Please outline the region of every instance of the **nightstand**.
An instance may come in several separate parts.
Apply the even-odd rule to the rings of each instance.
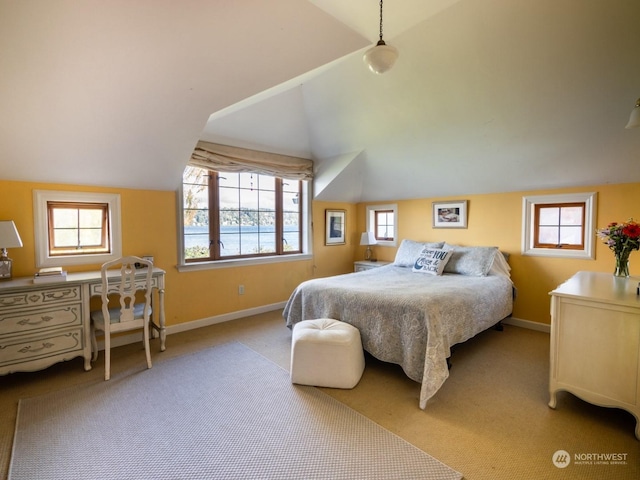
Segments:
[[[388,264],[391,262],[381,261],[374,261],[364,260],[362,261],[358,261],[354,262],[354,272],[357,272],[371,269],[380,267]]]

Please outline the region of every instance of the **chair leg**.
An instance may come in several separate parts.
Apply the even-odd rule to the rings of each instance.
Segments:
[[[96,336],[95,326],[93,322],[91,322],[90,330],[91,338],[92,359],[92,363],[96,361],[98,356],[98,350]]]
[[[105,331],[104,335],[105,349],[105,381],[110,379],[110,333]]]
[[[149,324],[147,321],[146,323],[143,330],[144,342],[145,351],[147,363],[147,366],[149,369],[153,367],[152,366],[150,351],[149,329]]]

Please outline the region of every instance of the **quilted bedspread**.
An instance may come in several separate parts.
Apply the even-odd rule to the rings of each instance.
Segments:
[[[507,276],[497,275],[481,277],[452,274],[437,276],[412,272],[411,268],[387,265],[377,268],[338,276],[309,280],[299,285],[292,294],[285,307],[283,315],[289,328],[301,320],[321,318],[333,318],[352,324],[360,330],[364,350],[380,360],[400,365],[409,378],[421,383],[420,408],[424,409],[428,401],[439,389],[449,375],[446,360],[451,354],[450,347],[472,337],[511,314],[512,310],[512,282]]]

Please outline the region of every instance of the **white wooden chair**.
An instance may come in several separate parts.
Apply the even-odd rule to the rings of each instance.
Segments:
[[[151,318],[152,276],[153,265],[150,261],[134,256],[128,256],[102,264],[101,271],[102,282],[101,291],[102,309],[91,312],[91,328],[92,360],[96,361],[98,354],[96,331],[104,331],[105,371],[105,381],[110,379],[110,357],[111,333],[140,329],[143,329],[143,339],[148,368],[152,368],[149,340],[149,331]],[[145,269],[145,276],[136,279],[136,264]],[[118,299],[119,307],[109,308],[109,298]],[[144,292],[144,302],[136,303],[136,292]]]

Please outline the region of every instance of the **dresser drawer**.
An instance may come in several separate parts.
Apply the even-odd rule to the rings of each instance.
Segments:
[[[53,287],[38,289],[32,289],[11,293],[4,293],[0,294],[0,311],[6,311],[6,309],[29,307],[33,307],[43,305],[52,305],[66,303],[73,300],[79,301],[81,297],[81,287],[78,285]]]
[[[9,311],[0,309],[0,339],[13,336],[74,326],[82,326],[82,303],[70,304],[72,305],[51,306],[47,308],[29,309],[13,309]]]
[[[0,339],[0,368],[7,371],[30,370],[34,370],[48,366],[62,359],[70,358],[83,355],[83,342],[82,327],[61,332],[52,332],[48,335],[34,335],[27,338]],[[30,368],[23,368],[20,364],[31,362]],[[16,365],[14,370],[11,365]],[[73,355],[74,351],[78,355]]]
[[[102,283],[90,284],[90,296],[101,296],[103,290]],[[119,280],[110,280],[110,285],[108,293],[117,293],[119,288]],[[146,279],[136,279],[136,290],[144,290],[146,283]],[[158,277],[152,277],[151,282],[151,288],[158,288]]]

